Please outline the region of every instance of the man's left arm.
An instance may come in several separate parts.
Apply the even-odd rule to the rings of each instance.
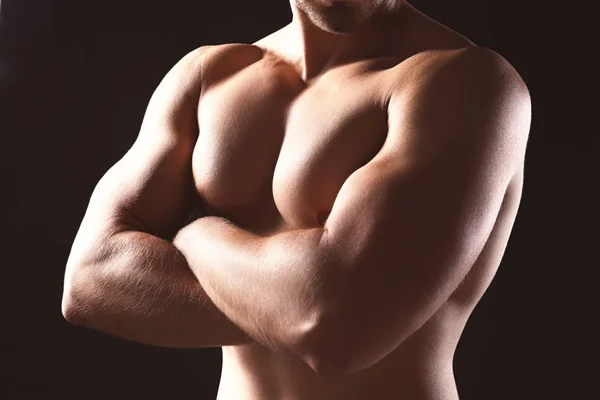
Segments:
[[[514,69],[500,56],[484,47],[459,51],[439,61],[435,68],[426,68],[417,84],[391,96],[389,104],[389,133],[382,149],[372,160],[349,177],[340,190],[324,227],[284,232],[269,236],[254,235],[218,217],[202,218],[185,227],[173,242],[182,252],[208,295],[224,314],[254,339],[271,348],[297,357],[323,374],[345,374],[371,366],[388,354],[426,322],[450,296],[464,278],[482,250],[496,221],[508,184],[523,160],[529,131],[531,109],[528,90]]]

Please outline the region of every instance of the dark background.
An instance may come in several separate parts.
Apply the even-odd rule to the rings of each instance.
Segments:
[[[81,399],[214,399],[220,375],[220,349],[173,350],[140,345],[66,323],[60,311],[64,265],[92,190],[102,174],[122,156],[135,140],[148,100],[161,78],[184,54],[201,45],[234,42],[251,43],[291,21],[288,0],[203,2],[199,0],[174,0],[157,4],[145,1],[1,0],[0,17],[0,208],[2,212],[0,296],[0,399],[74,398]],[[461,400],[491,399],[572,399],[589,397],[587,386],[595,377],[583,362],[593,361],[589,329],[583,323],[597,318],[593,289],[586,288],[587,275],[600,265],[593,252],[598,237],[592,189],[597,186],[598,130],[592,119],[596,97],[592,84],[595,73],[588,55],[596,50],[583,44],[591,37],[592,25],[584,23],[585,9],[545,2],[418,0],[411,2],[430,16],[503,55],[518,70],[529,87],[533,104],[533,119],[526,162],[524,194],[512,236],[496,278],[471,317],[457,350],[454,367]]]

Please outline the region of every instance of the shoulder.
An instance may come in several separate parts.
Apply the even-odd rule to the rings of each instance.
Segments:
[[[262,57],[263,50],[260,47],[249,44],[241,43],[225,43],[227,44],[209,45],[204,45],[192,50],[183,56],[179,62],[182,63],[191,63],[200,61],[206,63],[217,62],[224,58],[237,58],[241,57],[252,58],[257,58]]]
[[[424,51],[411,57],[397,66],[396,72],[391,79],[393,80],[390,97],[409,96],[438,96],[449,97],[458,96],[466,100],[481,96],[489,100],[504,98],[509,96],[524,102],[530,102],[530,96],[528,87],[520,75],[510,63],[501,55],[487,47],[477,46],[471,46],[460,49]]]
[[[200,82],[201,79],[203,88],[209,86],[213,83],[263,58],[264,54],[263,50],[256,46],[242,43],[227,43],[229,44],[209,45],[201,46],[185,54],[176,64],[172,69],[171,75],[177,75],[182,78]]]
[[[201,70],[203,87],[206,88],[255,63],[263,59],[265,55],[263,50],[259,47],[251,44],[239,43],[227,43],[229,44],[211,45],[203,46],[192,52]]]
[[[521,76],[505,58],[489,48],[474,46],[461,49],[422,52],[399,64],[396,73],[391,77],[392,83],[388,97],[388,109],[390,116],[394,113],[410,111],[416,115],[437,116],[437,120],[443,121],[445,116],[458,122],[459,115],[465,123],[486,118],[492,123],[494,119],[517,118],[527,124],[531,110],[531,101],[528,88]]]
[[[504,147],[501,143],[517,144],[514,155],[522,158],[529,133],[531,118],[531,100],[527,86],[519,74],[506,59],[494,51],[484,47],[469,47],[463,49],[425,52],[417,55],[407,61],[404,71],[410,71],[406,78],[400,69],[397,79],[400,84],[395,86],[390,95],[388,103],[388,113],[391,124],[398,121],[416,127],[419,134],[415,136],[415,140],[424,141],[429,139],[441,145],[464,140],[474,143],[496,143],[498,148]]]
[[[486,47],[479,46],[475,46],[454,51],[446,56],[446,62],[442,62],[442,68],[440,68],[439,73],[441,79],[455,81],[459,80],[464,85],[468,85],[470,90],[503,89],[511,91],[522,96],[529,96],[529,92],[527,86],[521,76],[511,64],[501,55],[493,50]]]

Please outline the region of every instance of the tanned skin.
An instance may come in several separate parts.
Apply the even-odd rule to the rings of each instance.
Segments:
[[[293,22],[253,44],[237,43],[202,47],[185,56],[166,76],[151,98],[136,144],[101,178],[91,198],[67,264],[62,312],[69,321],[131,340],[166,347],[223,347],[223,367],[218,399],[370,399],[459,400],[452,368],[454,351],[470,315],[494,277],[508,243],[522,194],[524,161],[531,116],[531,100],[525,83],[505,58],[432,20],[403,0],[290,0]]]

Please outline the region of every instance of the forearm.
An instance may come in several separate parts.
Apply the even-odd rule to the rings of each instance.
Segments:
[[[225,316],[213,303],[190,270],[185,258],[170,242],[142,232],[126,231],[113,236],[103,244],[102,260],[92,265],[79,268],[77,273],[73,273],[64,300],[69,303],[67,307],[72,322],[127,339],[153,345],[169,347],[212,347],[252,343],[251,339]]]
[[[295,354],[293,347],[304,332],[310,330],[322,310],[322,301],[330,288],[325,288],[320,284],[326,281],[322,275],[324,271],[320,242],[324,231],[318,228],[285,232],[267,237],[258,236],[214,217],[200,219],[184,228],[181,236],[173,242],[184,254],[192,270],[214,303],[232,321],[257,341],[274,350]]]

